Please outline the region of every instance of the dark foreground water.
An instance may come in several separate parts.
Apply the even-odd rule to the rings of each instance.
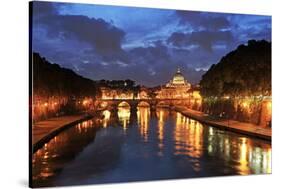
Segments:
[[[147,108],[143,107],[134,112],[130,112],[129,108],[120,108],[116,112],[104,111],[104,120],[91,120],[83,122],[63,132],[54,138],[41,149],[34,154],[32,167],[33,171],[33,184],[35,187],[44,186],[55,186],[85,184],[152,180],[163,179],[186,178],[229,175],[239,175],[271,173],[271,144],[264,141],[225,131],[219,130],[188,118],[176,112],[163,109],[158,109],[155,111],[151,111]]]

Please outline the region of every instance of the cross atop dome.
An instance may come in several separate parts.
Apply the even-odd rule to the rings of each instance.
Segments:
[[[177,69],[177,73],[181,73],[179,66]]]

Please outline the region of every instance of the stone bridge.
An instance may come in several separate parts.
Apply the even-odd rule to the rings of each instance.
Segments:
[[[98,108],[105,109],[105,108],[110,109],[114,109],[120,107],[124,107],[128,106],[132,109],[136,109],[138,107],[149,107],[153,109],[157,107],[171,107],[177,105],[187,105],[191,104],[190,99],[101,99],[96,101],[97,104],[96,104]]]

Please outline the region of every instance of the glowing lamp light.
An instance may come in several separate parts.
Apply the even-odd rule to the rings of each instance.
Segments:
[[[101,103],[101,107],[103,108],[107,107],[107,103],[106,102],[102,102],[104,103]]]
[[[242,105],[245,109],[246,108],[249,106],[248,101],[247,103],[246,101],[242,103]]]
[[[110,114],[112,113],[108,110],[104,110],[106,111],[103,111],[103,115],[105,120],[109,120],[110,118]]]
[[[44,102],[44,106],[47,107],[48,105],[47,101],[45,104]]]
[[[272,108],[272,102],[270,101],[268,102],[267,103],[267,107],[270,111]]]
[[[85,107],[88,103],[88,100],[83,100],[83,103],[82,103]]]

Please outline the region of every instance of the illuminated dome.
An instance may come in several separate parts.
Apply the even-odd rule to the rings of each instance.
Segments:
[[[187,82],[181,72],[179,68],[178,69],[177,71],[171,80],[166,84],[166,88],[167,87],[171,88],[169,87],[175,88],[176,86],[176,88],[180,87],[183,88],[181,87],[187,88],[185,87],[189,88],[191,87],[190,83]]]
[[[184,85],[185,83],[185,79],[181,73],[179,67],[178,69],[174,76],[173,77],[172,81],[170,82],[175,85],[181,84],[179,85]]]
[[[188,91],[189,91],[191,87],[191,84],[186,80],[185,79],[181,72],[179,68],[178,67],[177,71],[172,78],[166,85],[165,87],[161,87],[161,89],[157,94],[157,98],[168,99],[183,99],[191,97]]]

